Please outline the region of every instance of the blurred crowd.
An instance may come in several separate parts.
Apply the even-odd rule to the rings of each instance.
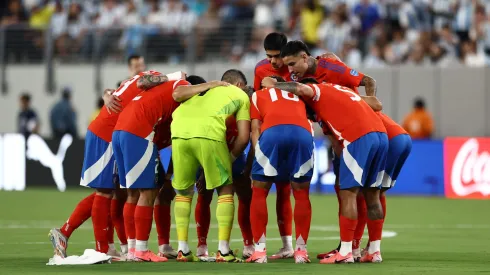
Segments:
[[[490,64],[490,0],[123,0],[2,0],[0,4],[0,21],[5,30],[4,34],[7,60],[18,62],[40,59],[47,53],[48,38],[52,38],[52,53],[61,60],[99,60],[105,58],[121,58],[136,52],[144,54],[149,60],[178,62],[184,59],[190,48],[196,60],[219,59],[241,63],[245,66],[254,66],[263,56],[262,41],[266,34],[274,30],[286,33],[290,39],[303,39],[309,46],[314,55],[327,51],[334,52],[352,67],[380,67],[398,64],[429,65],[446,67],[456,64],[478,67]]]

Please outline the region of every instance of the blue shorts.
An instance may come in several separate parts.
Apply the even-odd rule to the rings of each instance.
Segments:
[[[388,138],[385,133],[373,132],[365,135],[345,146],[342,152],[340,160],[340,189],[347,189],[355,187],[371,187],[380,188],[384,172],[388,150]]]
[[[153,189],[158,187],[157,180],[158,168],[159,162],[157,149],[152,140],[143,138],[124,131],[115,131],[113,134],[113,142],[114,154],[116,161],[120,178],[119,177],[121,187],[133,189]]]
[[[412,146],[412,141],[409,135],[403,134],[395,137],[389,140],[389,146],[384,175],[381,186],[384,188],[390,188],[394,186],[397,178],[404,164],[410,153]]]
[[[244,151],[240,156],[238,156],[236,160],[233,162],[232,166],[232,170],[233,178],[234,178],[241,175],[243,172],[245,168],[247,160],[247,156]]]
[[[340,162],[340,157],[338,157],[334,151],[333,147],[332,150],[332,155],[333,153],[332,161],[333,171],[335,176],[337,177],[339,176]]]
[[[310,181],[313,174],[314,156],[313,158],[314,146],[312,133],[299,126],[293,125],[279,125],[267,129],[261,134],[255,148],[255,156],[252,169],[252,179],[265,182],[276,182],[287,179],[291,181],[300,183]]]
[[[88,130],[86,134],[83,166],[81,176],[80,185],[93,188],[112,189],[115,187],[113,183],[113,177],[115,166],[115,159],[113,153],[113,148],[112,143],[107,142],[99,137],[89,130]]]

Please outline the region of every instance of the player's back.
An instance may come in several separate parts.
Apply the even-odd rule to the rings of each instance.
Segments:
[[[231,116],[236,114],[236,120],[249,120],[249,98],[245,92],[235,86],[228,86],[226,87],[218,87],[211,89],[204,93],[193,97],[182,103],[175,111],[172,116],[173,120],[171,127],[172,137],[183,138],[206,138],[224,142],[226,138],[226,119]]]
[[[89,125],[88,129],[95,134],[108,142],[112,141],[112,133],[117,122],[120,114],[115,112],[109,113],[106,108],[102,108],[99,114],[93,122]],[[125,81],[112,95],[118,96],[120,100],[121,107],[124,111],[125,107],[142,91],[137,86],[137,82],[140,77],[146,74],[151,74],[158,75],[162,73],[154,71],[148,71],[140,73]]]
[[[173,99],[172,94],[175,88],[181,85],[190,85],[186,80],[181,80],[167,82],[143,92],[137,95],[132,101],[121,113],[114,130],[121,130],[132,133],[139,136],[144,137],[152,132],[155,125],[161,120],[163,121],[171,119],[171,114],[180,104]]]
[[[268,89],[264,89],[257,91],[252,95],[251,118],[254,119],[258,119],[262,121],[261,132],[274,126],[281,125],[287,125],[287,124],[300,126],[311,132],[312,128],[310,123],[307,118],[305,104],[295,95],[286,91],[273,88]]]
[[[351,142],[364,135],[371,132],[386,132],[381,120],[366,102],[364,102],[360,96],[349,88],[338,85],[330,84],[313,84],[309,86],[315,90],[316,94],[315,98],[310,101],[313,108],[319,117],[328,123],[333,132],[339,137]]]

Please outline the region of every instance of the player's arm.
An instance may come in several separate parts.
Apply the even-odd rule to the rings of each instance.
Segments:
[[[122,111],[121,99],[117,96],[112,94],[116,91],[113,89],[105,89],[104,93],[102,97],[103,101],[104,101],[104,105],[109,113],[109,114],[114,113],[118,113]]]
[[[219,86],[227,86],[232,85],[226,82],[220,81],[213,81],[205,83],[196,85],[186,86],[180,86],[175,89],[172,94],[174,100],[178,102],[182,102],[200,93]]]
[[[269,77],[265,77],[262,82],[262,86],[268,88],[275,88],[286,91],[290,92],[300,97],[307,98],[314,98],[316,94],[315,92],[310,86],[303,84],[295,82],[277,82],[277,80]]]
[[[359,86],[363,86],[365,87],[365,91],[367,96],[375,96],[377,91],[377,87],[376,82],[373,78],[367,75],[364,75],[360,82]]]
[[[179,71],[177,72],[171,73],[167,75],[163,75],[159,74],[160,75],[150,74],[145,74],[140,77],[137,82],[137,88],[143,90],[147,90],[164,83],[170,81],[174,80],[185,79],[186,77],[186,73]]]
[[[230,154],[233,160],[243,152],[249,142],[250,138],[250,104],[249,97],[245,93],[241,93],[240,98],[241,104],[235,116],[237,125],[238,135],[235,140],[233,147],[230,151]]]
[[[255,147],[257,143],[261,133],[261,129],[262,121],[261,121],[258,119],[252,119],[251,128],[252,126],[251,138],[252,146],[251,150],[249,151],[253,151],[252,149],[255,149]]]
[[[361,96],[362,99],[375,111],[381,111],[382,109],[382,103],[374,96]]]

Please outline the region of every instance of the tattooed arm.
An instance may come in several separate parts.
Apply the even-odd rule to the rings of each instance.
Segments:
[[[359,86],[363,86],[365,87],[365,91],[367,96],[375,96],[377,91],[377,87],[376,82],[373,78],[367,75],[363,75],[365,76],[362,78],[360,83]]]
[[[137,88],[143,90],[147,90],[154,87],[159,85],[168,81],[168,77],[165,75],[156,75],[146,74],[142,76],[137,80]]]
[[[226,82],[220,81],[213,81],[205,83],[196,85],[186,86],[180,86],[175,89],[172,94],[173,97],[176,102],[182,102],[202,92],[204,92],[215,87],[222,86],[227,86],[232,85]]]
[[[275,88],[286,91],[290,92],[298,96],[308,98],[312,98],[316,95],[312,88],[306,85],[300,83],[294,82],[277,82],[277,80],[273,78],[267,77],[262,80],[262,86],[266,88]]]

